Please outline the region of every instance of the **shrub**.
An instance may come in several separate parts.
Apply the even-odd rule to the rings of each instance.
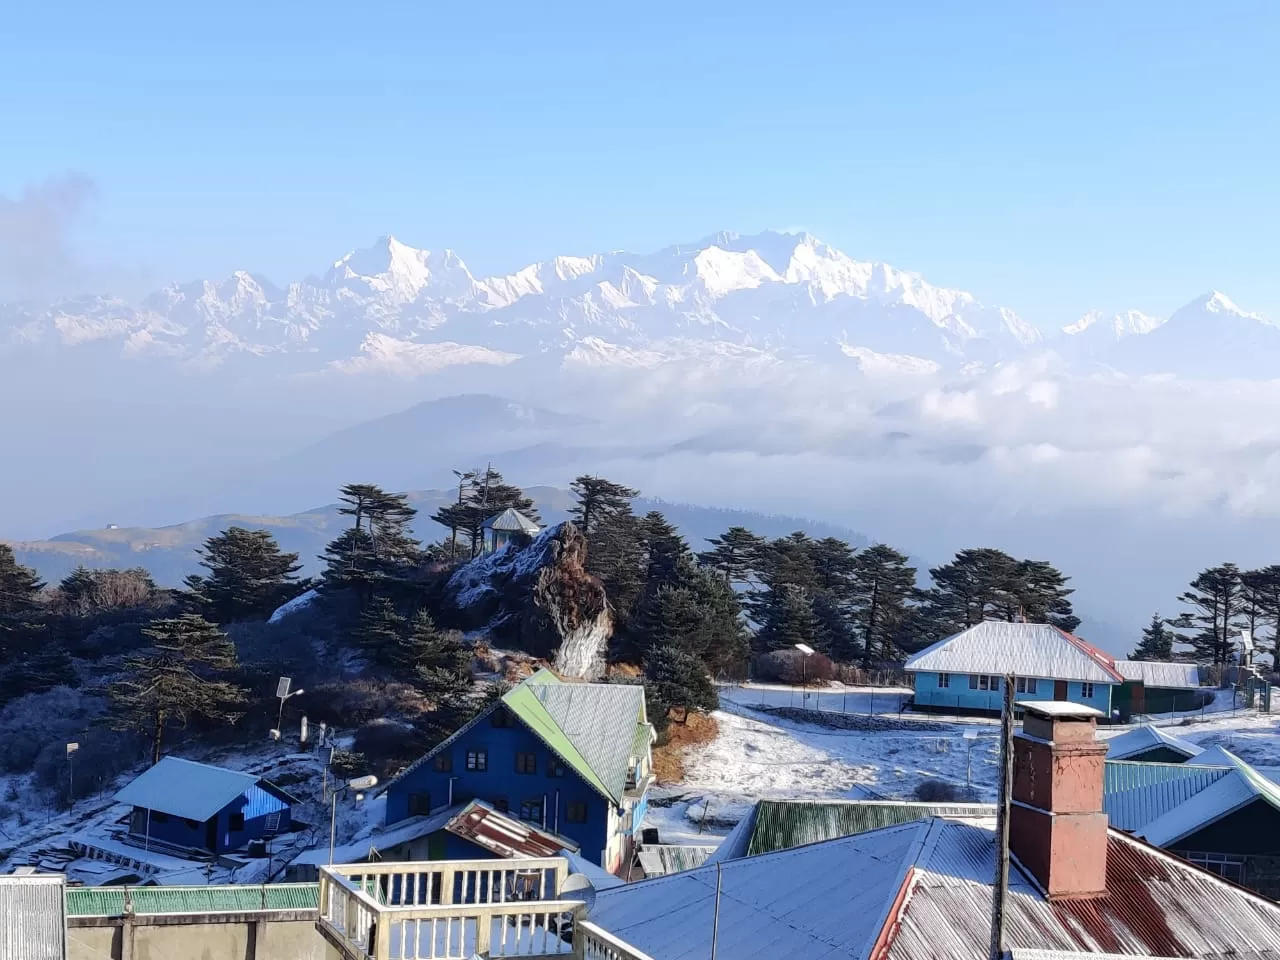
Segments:
[[[312,723],[324,722],[331,727],[354,728],[373,721],[397,716],[412,719],[427,713],[427,704],[415,688],[407,684],[364,679],[350,682],[323,684],[307,688],[301,707]]]
[[[65,753],[65,743],[79,739],[88,726],[105,712],[105,703],[102,698],[62,686],[40,693],[29,694],[8,703],[0,713],[0,769],[11,772],[27,772],[42,750],[51,745]]]
[[[353,737],[352,752],[365,756],[368,770],[384,781],[406,765],[425,753],[428,748],[422,735],[411,725],[385,720],[365,724],[358,729]]]
[[[818,653],[807,656],[798,650],[776,650],[757,657],[755,663],[755,673],[758,680],[775,681],[793,684],[831,681],[838,675],[838,667],[825,655]]]
[[[937,779],[930,779],[921,782],[914,788],[913,795],[914,799],[921,802],[946,803],[952,803],[971,802],[973,792],[971,788]]]

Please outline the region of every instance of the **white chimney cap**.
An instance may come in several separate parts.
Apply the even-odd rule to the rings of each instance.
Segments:
[[[1075,718],[1084,719],[1101,717],[1106,716],[1103,712],[1092,707],[1072,702],[1055,700],[1024,700],[1015,702],[1015,706],[1020,709],[1043,716],[1053,718]]]

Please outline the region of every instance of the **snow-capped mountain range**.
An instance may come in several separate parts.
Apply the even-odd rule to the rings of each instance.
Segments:
[[[1110,318],[1096,312],[1048,337],[1009,308],[984,305],[967,292],[933,286],[919,276],[882,263],[855,260],[811,235],[770,232],[747,237],[729,233],[643,255],[615,252],[582,257],[563,255],[504,276],[476,278],[456,252],[416,250],[391,236],[339,258],[326,272],[282,287],[242,270],[223,280],[173,284],[135,304],[97,295],[49,305],[0,304],[0,364],[33,349],[101,349],[123,358],[168,360],[199,369],[240,361],[276,362],[287,372],[375,372],[414,376],[466,364],[504,365],[535,357],[564,365],[649,367],[674,359],[735,360],[800,358],[853,365],[867,374],[920,374],[960,365],[987,365],[1036,351],[1054,350],[1075,363],[1106,364],[1124,372],[1219,376],[1271,376],[1273,354],[1280,370],[1280,328],[1213,292],[1162,320],[1133,310]]]

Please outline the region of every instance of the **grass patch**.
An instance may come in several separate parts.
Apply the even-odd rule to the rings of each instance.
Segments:
[[[691,712],[684,723],[670,723],[660,741],[653,749],[653,765],[655,777],[660,784],[682,783],[685,775],[683,760],[684,751],[688,748],[713,741],[719,734],[718,722],[710,715]]]

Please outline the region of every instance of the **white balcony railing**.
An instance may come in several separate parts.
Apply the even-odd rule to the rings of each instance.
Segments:
[[[468,960],[475,955],[494,958],[571,956],[596,960],[650,960],[644,955],[586,920],[582,901],[558,898],[569,868],[562,858],[513,861],[450,861],[340,865],[319,869],[320,929],[353,960]]]

